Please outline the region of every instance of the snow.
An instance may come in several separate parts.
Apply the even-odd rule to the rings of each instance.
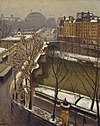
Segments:
[[[64,100],[66,98],[67,101],[72,104],[75,104],[75,101],[80,97],[76,95],[74,95],[70,92],[60,92],[58,93],[58,97],[60,100]]]
[[[93,111],[96,112],[97,112],[97,110],[96,101],[94,104]],[[100,111],[100,100],[99,102],[99,113]]]
[[[7,50],[7,49],[0,47],[0,53],[1,53],[6,50]]]
[[[77,63],[78,60],[87,61],[92,63],[96,63],[97,61],[97,59],[100,64],[100,58],[99,61],[97,58],[89,56],[82,55],[70,53],[65,52],[55,51],[55,54],[58,54],[56,55],[64,59],[72,61],[76,61]]]
[[[24,61],[24,66],[27,66],[28,65],[28,61],[26,61],[25,63]]]
[[[93,19],[95,20],[91,20],[90,22],[97,22],[97,19]]]
[[[79,95],[75,95],[72,93],[68,91],[62,91],[58,93],[58,99],[62,101],[66,98],[67,101],[73,104],[75,104],[75,102],[79,97]],[[49,88],[45,87],[38,87],[40,88],[36,88],[35,90],[44,94],[45,94],[50,97],[54,97],[55,91],[54,93],[54,89],[47,87]]]
[[[18,74],[16,76],[16,81],[17,83],[20,77],[21,79],[22,72],[18,72]]]
[[[2,41],[20,41],[21,37],[15,36],[17,37],[8,36],[10,37],[7,37],[0,40]]]
[[[32,35],[24,35],[25,37],[25,39],[32,38]]]
[[[77,106],[79,106],[86,109],[90,110],[92,102],[89,98],[87,99],[88,98],[83,98],[80,100],[79,101],[77,104]]]
[[[4,38],[2,38],[1,41],[20,41],[20,40],[23,35],[13,35],[15,36],[11,36]],[[25,39],[31,38],[33,36],[31,35],[24,35],[25,37]]]
[[[40,29],[35,33],[43,33],[44,31],[43,27],[42,29]]]
[[[39,68],[39,64],[37,63],[35,67],[32,68],[31,72],[34,70]]]
[[[70,104],[66,105],[65,106],[62,102],[61,105],[63,108],[69,109],[71,107]]]
[[[53,122],[51,116],[51,115],[52,114],[38,107],[34,106],[32,108],[32,113],[33,113],[41,118],[43,118],[45,120],[49,121],[53,124],[56,124],[57,126],[61,126],[61,118],[60,118],[56,116],[56,118]],[[29,112],[30,110],[26,108]]]
[[[11,67],[12,66],[10,66],[6,67],[1,73],[0,71],[0,77],[3,77],[10,71]]]
[[[56,119],[53,121],[52,117],[51,119],[50,117],[49,121],[54,124],[56,124]]]
[[[37,63],[38,59],[40,58],[40,56],[45,54],[45,52],[43,52],[43,50],[38,53],[37,56],[34,58],[34,62]],[[46,48],[45,47],[43,49]],[[44,45],[44,46],[46,46]]]
[[[44,41],[42,49],[44,50],[44,49],[49,46],[47,44],[49,43],[45,42]]]
[[[37,62],[41,55],[42,54],[38,53],[34,60],[35,63],[37,63]]]
[[[97,112],[96,101],[93,107],[93,111],[89,110],[91,109],[92,100],[88,97],[83,95],[77,94],[79,93],[74,93],[69,91],[61,90],[58,94],[58,100],[62,102],[66,97],[66,99],[71,105],[72,106],[75,108],[77,108],[83,111],[90,112],[88,113],[96,114]],[[40,93],[46,96],[47,97],[52,98],[53,100],[54,96],[55,92],[54,93],[54,88],[52,88],[48,86],[44,86],[40,85],[39,87],[35,88],[35,91]],[[100,109],[100,102],[99,104],[99,111]],[[77,100],[80,98],[80,99],[78,102]],[[77,102],[75,105],[76,100]]]

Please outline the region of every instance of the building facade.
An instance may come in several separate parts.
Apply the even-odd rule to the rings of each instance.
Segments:
[[[0,40],[0,47],[8,49],[9,48],[15,44],[15,43],[20,42],[20,37],[13,37],[9,36],[11,37],[7,37]]]
[[[75,20],[73,17],[65,18],[64,16],[64,19],[60,21],[60,23],[58,27],[58,38],[61,40],[70,40],[67,38],[71,38],[71,37],[75,39],[73,40],[77,42],[77,41],[79,38],[81,43],[96,44],[98,43],[99,44],[98,40],[100,39],[100,17],[98,17],[89,12],[85,13],[87,12],[80,12],[82,13],[77,13],[77,17]]]

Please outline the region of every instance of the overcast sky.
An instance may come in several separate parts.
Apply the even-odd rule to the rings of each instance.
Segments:
[[[64,16],[64,14],[67,18],[70,14],[71,15],[75,17],[77,12],[86,11],[86,13],[89,9],[89,11],[94,13],[96,15],[100,16],[100,0],[0,0],[0,14],[2,13],[7,16],[11,16],[9,15],[14,14],[16,16],[18,16],[22,18],[25,18],[26,15],[32,11],[34,11],[32,12],[38,11],[44,14],[47,18],[52,16],[56,18],[60,16]]]

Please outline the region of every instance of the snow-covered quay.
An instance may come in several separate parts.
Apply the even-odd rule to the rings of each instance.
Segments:
[[[58,94],[58,103],[59,103],[63,102],[66,97],[66,100],[70,103],[72,108],[76,109],[82,114],[87,113],[87,115],[91,115],[95,117],[96,117],[97,113],[97,111],[96,100],[93,107],[93,110],[91,110],[92,101],[91,98],[83,95],[77,94],[79,93],[74,93],[69,91],[61,90]],[[48,99],[53,100],[54,98],[55,93],[54,88],[47,86],[40,85],[39,87],[35,88],[36,93]],[[99,111],[100,109],[100,102],[99,104]]]

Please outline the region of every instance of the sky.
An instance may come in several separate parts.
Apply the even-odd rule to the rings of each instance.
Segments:
[[[36,12],[36,11],[40,12],[46,16],[47,18],[50,17],[55,17],[55,19],[56,19],[61,16],[67,16],[65,17],[72,16],[76,17],[77,12],[85,11],[85,12],[89,11],[93,13],[98,16],[100,16],[100,0],[0,0],[0,14],[2,14],[2,13],[6,16],[10,16],[12,14],[16,16],[21,17],[23,19],[25,18],[28,13],[32,12]]]

